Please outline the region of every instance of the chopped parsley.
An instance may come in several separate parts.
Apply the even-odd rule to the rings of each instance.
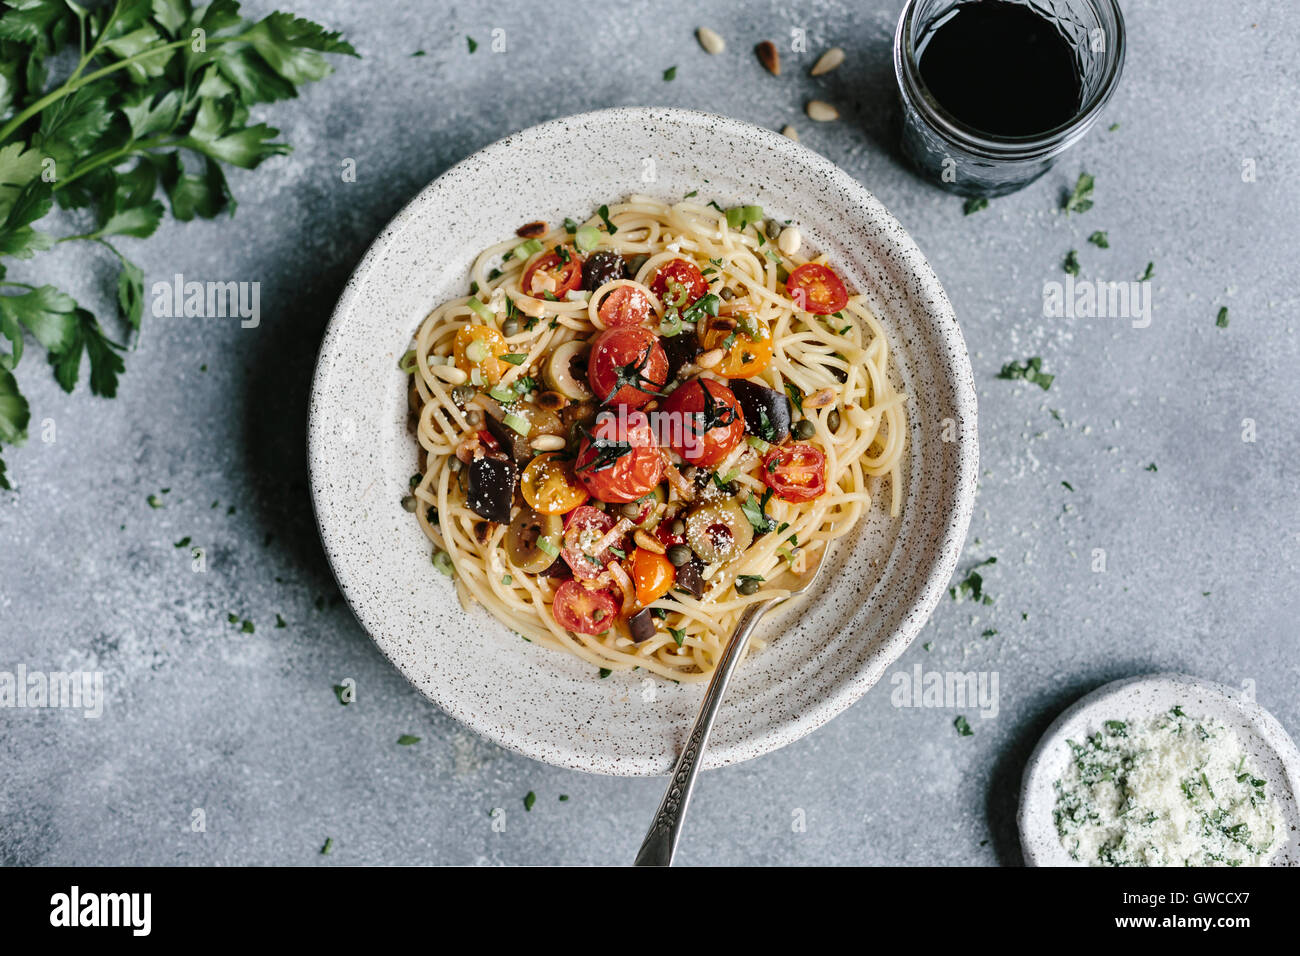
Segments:
[[[1035,356],[1020,362],[1011,362],[1004,364],[996,378],[1008,380],[1023,380],[1030,383],[1039,385],[1043,390],[1049,389],[1056,376],[1042,372],[1042,358]]]
[[[973,732],[965,716],[958,715],[953,723],[960,737],[973,736]]]
[[[963,207],[963,214],[968,216],[974,213],[988,208],[989,204],[988,198],[984,197],[972,197],[965,200]]]
[[[1138,281],[1148,281],[1154,276],[1154,263],[1149,261],[1144,272],[1139,278]]]
[[[1066,256],[1063,264],[1063,268],[1066,273],[1077,277],[1080,271],[1080,267],[1076,250],[1071,249]]]
[[[677,70],[677,66],[673,66],[663,71],[663,79],[666,83],[672,81],[676,78]]]
[[[969,599],[987,605],[991,605],[995,602],[992,597],[983,592],[983,578],[977,569],[989,565],[996,564],[996,557],[991,557],[974,566],[963,580],[949,589],[950,597],[958,601]]]
[[[1109,249],[1108,232],[1099,230],[1094,232],[1088,237],[1088,241],[1099,248],[1104,249]]]
[[[605,225],[608,234],[612,235],[617,232],[617,228],[612,222],[609,217],[608,205],[601,205],[597,211],[599,217]]]
[[[398,738],[397,743],[403,746],[409,746],[420,742],[421,737],[407,734],[403,734]]]
[[[1067,214],[1084,212],[1093,207],[1094,176],[1086,173],[1081,173],[1072,191],[1065,200],[1064,209]]]
[[[478,49],[478,42],[473,38],[467,35],[466,39],[469,53],[472,54]]]
[[[1216,326],[1220,328],[1227,328],[1229,324],[1229,311],[1227,307],[1221,307],[1218,312],[1216,320]]]

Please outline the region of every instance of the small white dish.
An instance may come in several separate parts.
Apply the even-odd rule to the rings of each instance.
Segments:
[[[1190,715],[1218,719],[1234,731],[1245,750],[1267,782],[1267,790],[1278,799],[1290,836],[1270,862],[1276,866],[1300,865],[1300,811],[1296,802],[1300,791],[1300,753],[1280,723],[1243,691],[1178,673],[1159,673],[1114,681],[1090,693],[1065,710],[1045,732],[1028,761],[1022,781],[1018,819],[1020,838],[1026,863],[1031,866],[1085,866],[1071,858],[1059,839],[1053,819],[1056,796],[1054,785],[1063,775],[1072,756],[1066,740],[1078,740],[1098,731],[1105,720],[1140,720],[1164,714],[1177,705]]]
[[[950,305],[930,266],[902,227],[866,189],[823,157],[777,133],[713,114],[665,108],[619,108],[561,119],[517,133],[468,157],[421,191],[379,235],[347,284],[322,342],[310,400],[309,463],[313,502],[325,550],[346,600],[379,647],[422,692],[458,720],[505,747],[560,766],[609,774],[662,775],[671,769],[701,697],[703,688],[657,681],[634,671],[599,679],[594,668],[571,656],[523,642],[481,609],[462,611],[451,583],[431,566],[429,541],[399,503],[417,466],[416,441],[407,426],[406,381],[396,368],[419,323],[436,304],[466,293],[472,259],[528,221],[586,217],[597,207],[638,192],[673,203],[693,191],[722,205],[761,204],[769,215],[796,221],[810,247],[824,252],[853,288],[865,294],[888,332],[899,384],[908,394],[910,429],[901,518],[891,520],[879,506],[832,553],[821,591],[765,621],[760,634],[770,645],[742,663],[716,726],[705,769],[757,756],[805,735],[855,702],[906,648],[942,596],[955,567],[971,515],[977,475],[976,397],[969,359]]]

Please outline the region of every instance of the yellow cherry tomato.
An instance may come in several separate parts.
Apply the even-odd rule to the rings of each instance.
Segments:
[[[705,323],[700,339],[703,350],[724,349],[726,354],[715,370],[729,378],[749,378],[757,375],[766,369],[772,360],[773,348],[771,335],[765,325],[748,313],[738,312],[711,318]]]
[[[482,380],[474,384],[496,385],[509,366],[500,360],[500,356],[508,352],[508,346],[502,334],[492,327],[484,325],[467,325],[457,331],[454,346],[455,365],[474,380],[474,372],[478,371]]]
[[[632,566],[636,597],[639,605],[646,606],[668,592],[675,580],[675,567],[666,557],[643,548],[637,548],[633,555]]]
[[[566,514],[585,502],[588,498],[588,492],[575,477],[572,461],[560,457],[554,452],[546,452],[535,457],[524,470],[520,483],[522,494],[531,507],[539,513],[555,515]]]

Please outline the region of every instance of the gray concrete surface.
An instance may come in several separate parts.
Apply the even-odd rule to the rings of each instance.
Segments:
[[[0,862],[15,864],[628,863],[661,792],[661,781],[596,778],[536,764],[477,738],[422,700],[384,660],[341,604],[320,550],[305,487],[305,402],[317,341],[345,277],[383,223],[423,185],[472,150],[538,121],[611,104],[667,104],[709,109],[775,128],[792,121],[806,142],[865,182],[911,231],[947,287],[966,335],[979,385],[983,479],[963,567],[996,555],[984,578],[993,606],[947,601],[890,676],[924,669],[998,673],[999,712],[894,707],[889,679],[826,728],[770,756],[704,777],[679,858],[686,864],[1019,864],[1015,794],[1026,753],[1058,710],[1100,682],[1167,668],[1239,685],[1245,680],[1293,735],[1300,733],[1297,570],[1297,265],[1300,240],[1300,25],[1285,2],[1129,2],[1127,75],[1101,126],[1046,179],[973,215],[902,168],[893,151],[894,93],[887,52],[900,2],[576,4],[573,16],[510,0],[487,5],[315,0],[296,9],[344,31],[365,57],[265,114],[297,150],[232,180],[241,205],[234,220],[166,226],[151,240],[122,243],[152,282],[172,276],[261,281],[263,324],[250,331],[229,320],[147,319],[115,401],[63,395],[35,353],[18,370],[33,407],[33,441],[5,455],[21,491],[0,496],[0,670],[101,669],[108,702],[98,721],[61,711],[0,710]],[[1116,319],[1044,320],[1042,291],[1073,247],[1087,279],[1131,279],[1154,261],[1153,318],[1147,329]],[[60,250],[10,273],[54,281],[111,315],[110,264],[83,250]],[[1003,363],[1037,354],[1057,377],[1049,391],[995,378]],[[1082,169],[1096,175],[1096,207],[1080,217],[1059,214],[1060,197]],[[781,44],[787,69],[779,80],[762,73],[750,50],[764,37]],[[818,51],[835,43],[849,51],[844,68],[818,81],[805,76]],[[800,111],[813,94],[841,106],[842,122],[815,126]],[[704,22],[727,37],[727,55],[708,58],[691,35]],[[357,679],[360,702],[342,708],[330,687],[345,675]],[[180,538],[208,548],[208,571],[194,574]],[[789,52],[791,27],[807,29],[810,53]],[[506,29],[507,53],[489,52],[492,29]],[[339,181],[343,158],[356,158],[357,182]],[[1093,229],[1109,232],[1109,250],[1086,243]],[[251,635],[226,622],[230,613],[255,622]],[[954,732],[956,713],[968,715],[974,736]],[[505,832],[492,830],[492,808],[506,808]],[[56,442],[39,440],[43,420],[56,423]],[[1243,442],[1243,419],[1254,420],[1257,441]],[[193,810],[203,808],[206,830],[192,832]]]

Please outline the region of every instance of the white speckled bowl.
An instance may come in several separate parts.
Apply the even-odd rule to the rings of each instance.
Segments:
[[[949,302],[929,265],[902,227],[865,188],[824,158],[781,135],[724,117],[677,109],[619,108],[557,120],[517,133],[472,155],[425,188],[381,233],[349,280],[322,343],[310,402],[309,455],[312,493],[324,546],[346,600],[381,649],[422,692],[455,718],[502,745],[546,762],[591,772],[648,776],[669,772],[700,700],[702,688],[656,681],[633,671],[600,680],[592,667],[568,655],[523,642],[483,611],[462,612],[450,582],[430,566],[428,541],[399,502],[416,467],[416,445],[407,427],[405,381],[395,368],[422,318],[439,302],[466,292],[472,258],[528,220],[586,216],[599,205],[641,192],[674,202],[693,189],[721,204],[760,203],[771,215],[796,220],[811,247],[826,251],[854,288],[866,292],[890,334],[899,379],[910,397],[911,430],[903,515],[891,521],[878,510],[835,550],[822,592],[766,622],[760,635],[774,642],[741,666],[718,721],[704,767],[715,767],[751,758],[798,739],[854,703],[907,647],[940,598],[954,568],[969,523],[977,476],[976,399],[969,359]]]
[[[1027,764],[1022,783],[1018,823],[1024,857],[1029,866],[1085,866],[1071,859],[1058,837],[1052,815],[1056,798],[1054,785],[1068,767],[1070,752],[1067,739],[1080,739],[1099,730],[1105,720],[1140,720],[1163,714],[1177,704],[1190,716],[1216,718],[1233,730],[1267,782],[1266,791],[1278,797],[1284,820],[1291,830],[1288,841],[1271,860],[1274,866],[1300,865],[1300,753],[1280,723],[1242,691],[1179,673],[1158,673],[1111,682],[1090,693],[1065,710],[1045,732]]]

